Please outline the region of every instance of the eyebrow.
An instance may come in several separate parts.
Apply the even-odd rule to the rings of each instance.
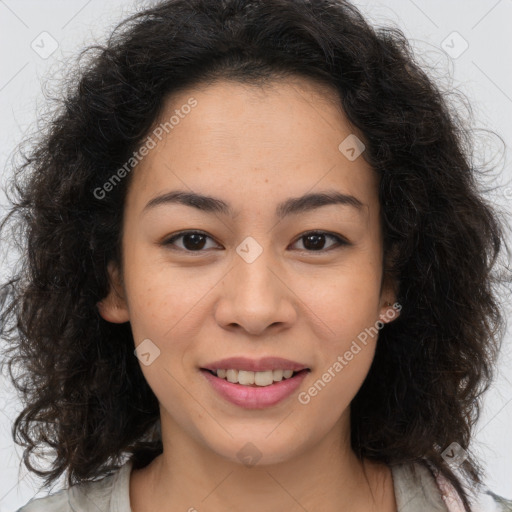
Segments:
[[[287,216],[297,214],[304,213],[328,205],[340,205],[349,206],[361,212],[365,205],[356,197],[333,190],[316,193],[310,193],[299,197],[289,198],[284,201],[277,206],[275,214],[277,218],[281,219]],[[159,206],[171,204],[180,204],[194,208],[207,213],[217,213],[235,218],[239,212],[235,212],[230,205],[221,199],[196,193],[178,190],[176,190],[155,197],[148,202],[143,209],[143,214]]]

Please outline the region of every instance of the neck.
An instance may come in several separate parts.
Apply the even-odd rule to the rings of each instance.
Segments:
[[[377,510],[387,512],[396,510],[391,473],[387,466],[359,460],[350,448],[350,436],[342,421],[317,444],[308,447],[298,446],[299,451],[284,461],[264,464],[258,462],[251,466],[225,458],[208,449],[172,422],[162,421],[162,436],[164,452],[152,461],[147,467],[132,473],[130,492],[133,512],[144,512],[155,509],[164,512],[186,511],[190,512],[212,510],[223,512],[235,510],[280,512],[284,510],[321,510],[327,512],[346,510],[353,512]]]

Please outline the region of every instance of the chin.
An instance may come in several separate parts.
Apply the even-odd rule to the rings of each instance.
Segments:
[[[297,456],[297,452],[306,448],[301,443],[291,437],[287,440],[281,436],[275,439],[270,439],[275,433],[268,435],[270,431],[265,430],[263,433],[260,429],[260,434],[257,436],[246,435],[238,437],[227,437],[225,443],[221,446],[211,447],[218,455],[234,463],[249,467],[257,466],[257,467],[274,465],[286,462]]]

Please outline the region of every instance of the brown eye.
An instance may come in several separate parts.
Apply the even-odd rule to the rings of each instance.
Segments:
[[[202,252],[206,245],[208,239],[212,239],[207,235],[198,231],[186,231],[177,234],[166,240],[162,245],[169,246],[174,246],[176,241],[182,238],[182,247],[171,247],[174,249],[182,250],[190,252]]]
[[[176,234],[162,243],[162,245],[169,247],[174,250],[189,252],[195,252],[199,253],[212,248],[218,247],[218,245],[207,247],[208,240],[213,240],[210,236],[205,233],[198,231],[185,231]],[[314,231],[303,234],[295,243],[303,240],[304,249],[298,249],[307,252],[324,252],[336,247],[349,245],[351,244],[340,236],[322,231]],[[326,250],[326,240],[335,241],[329,245]],[[175,243],[181,239],[181,246]]]
[[[313,231],[315,232],[304,233],[297,241],[303,240],[303,245],[306,251],[311,252],[317,252],[326,250],[330,250],[331,246],[327,249],[325,249],[326,239],[330,239],[335,241],[334,246],[338,246],[349,245],[349,243],[345,240],[339,236],[325,232],[321,231]]]

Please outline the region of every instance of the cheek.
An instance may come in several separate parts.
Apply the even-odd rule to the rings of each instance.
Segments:
[[[313,278],[305,277],[300,279],[301,288],[298,292],[312,313],[325,324],[326,332],[331,341],[342,340],[346,341],[347,337],[355,337],[364,328],[374,324],[378,318],[380,295],[379,297],[381,275],[375,263],[371,261],[347,262],[339,265],[322,274],[318,273]]]
[[[167,261],[154,261],[150,263],[132,258],[130,267],[127,262],[126,292],[130,299],[129,304],[132,329],[139,336],[147,337],[151,335],[162,341],[175,338],[178,331],[181,336],[189,334],[195,322],[199,321],[199,317],[202,302],[219,281],[213,273],[204,272],[192,267],[185,267],[179,268],[172,265]]]
[[[324,335],[314,337],[316,344],[316,351],[319,356],[319,364],[314,376],[315,380],[301,403],[307,402],[317,409],[319,414],[334,418],[340,415],[349,404],[364,381],[372,363],[381,324],[377,324],[379,311],[380,269],[375,258],[369,257],[365,258],[360,255],[350,264],[337,267],[327,279],[314,280],[308,292],[307,306],[321,321],[321,328]],[[329,404],[334,404],[332,410]]]
[[[332,338],[329,342],[318,348],[318,352],[322,354],[321,362],[312,374],[306,389],[298,395],[298,402],[308,413],[306,421],[315,422],[314,418],[322,418],[323,425],[333,425],[348,407],[366,378],[374,358],[377,338],[375,329],[363,327],[362,331],[355,321],[350,323],[339,327],[338,336]]]

